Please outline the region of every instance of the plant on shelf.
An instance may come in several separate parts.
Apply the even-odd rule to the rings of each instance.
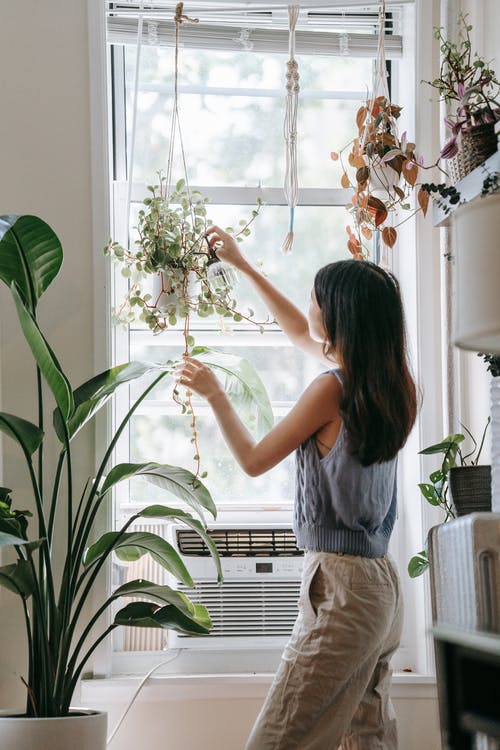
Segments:
[[[462,172],[451,176],[453,181],[460,179],[471,169],[497,150],[494,124],[500,120],[500,104],[498,100],[500,92],[500,83],[489,63],[476,52],[472,52],[470,34],[472,27],[467,21],[467,14],[461,13],[458,18],[458,40],[454,42],[445,38],[442,27],[434,27],[434,35],[440,44],[441,64],[439,76],[431,81],[422,81],[439,91],[440,101],[445,101],[450,111],[444,121],[451,135],[441,150],[441,158],[450,160],[462,153],[470,162],[462,167]]]
[[[78,680],[90,656],[103,639],[120,626],[172,628],[188,634],[208,634],[211,624],[207,610],[173,588],[143,579],[129,581],[109,592],[95,606],[90,596],[95,590],[95,580],[113,554],[122,561],[133,561],[148,553],[163,568],[190,588],[195,584],[174,548],[159,534],[134,530],[137,520],[175,520],[187,525],[202,537],[214,558],[221,579],[221,570],[216,547],[206,530],[205,513],[216,516],[216,509],[209,491],[196,475],[182,467],[154,462],[111,464],[115,446],[141,403],[162,380],[172,375],[174,363],[127,362],[102,372],[74,390],[37,322],[37,304],[57,274],[63,259],[62,247],[54,231],[38,217],[9,215],[0,217],[0,279],[10,287],[23,335],[35,359],[37,384],[33,405],[38,416],[35,423],[6,412],[0,412],[0,432],[15,442],[23,455],[32,493],[32,508],[27,511],[25,501],[17,508],[11,489],[0,487],[0,546],[13,548],[15,561],[0,567],[0,584],[18,596],[25,618],[28,670],[23,680],[27,688],[26,716],[31,717],[67,716]],[[88,424],[118,389],[147,374],[151,379],[111,437],[93,474],[82,487],[76,487],[72,467],[80,430]],[[136,511],[118,530],[109,530],[95,540],[95,520],[116,484],[134,478],[142,479],[167,492],[173,505],[153,504]],[[232,396],[241,396],[245,409],[252,401],[261,412],[267,410],[267,403],[252,383],[249,363],[231,391]],[[101,618],[119,598],[140,599],[120,606],[99,634]],[[44,416],[44,399],[49,393],[54,401],[51,431]],[[54,440],[60,451],[52,466],[50,448]],[[215,363],[231,377],[222,354]],[[30,404],[32,393],[26,393],[26,402]]]
[[[341,180],[341,187],[354,190],[351,202],[347,208],[353,219],[353,226],[347,226],[348,249],[355,258],[366,258],[370,251],[367,244],[372,238],[374,230],[379,230],[382,241],[386,247],[392,248],[398,239],[397,227],[409,218],[420,208],[426,214],[430,194],[417,184],[420,169],[424,168],[423,159],[416,154],[416,145],[408,140],[406,132],[399,136],[397,124],[402,108],[382,95],[366,102],[358,109],[356,117],[357,136],[339,151],[331,153],[331,158],[335,161],[340,159],[343,172]],[[418,186],[417,199],[419,208],[412,208],[411,195]],[[403,218],[397,215],[398,208],[410,213]],[[347,165],[343,156],[348,150]]]
[[[443,457],[439,467],[430,474],[429,481],[418,485],[424,499],[432,506],[441,508],[445,515],[443,521],[444,522],[457,517],[457,511],[452,499],[448,497],[450,486],[450,472],[459,467],[479,467],[479,461],[483,448],[487,430],[491,421],[488,417],[479,445],[468,429],[463,426],[467,435],[472,442],[472,450],[465,454],[462,449],[462,444],[466,437],[463,433],[458,433],[447,436],[440,442],[418,452],[423,455],[429,455],[442,454]],[[408,564],[408,573],[413,578],[420,576],[429,566],[428,551],[424,549],[411,558]]]

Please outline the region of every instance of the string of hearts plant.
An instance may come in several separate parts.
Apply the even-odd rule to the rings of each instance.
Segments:
[[[251,309],[245,314],[238,310],[233,290],[238,278],[230,265],[220,262],[207,241],[207,229],[213,222],[207,218],[206,199],[199,191],[191,190],[184,179],[178,181],[174,189],[169,193],[166,178],[159,172],[159,184],[148,187],[149,195],[143,202],[144,207],[139,210],[136,246],[130,249],[111,239],[103,250],[130,280],[129,289],[119,309],[114,311],[114,323],[128,325],[136,320],[146,324],[155,335],[177,326],[182,321],[184,352],[211,359],[212,366],[241,377],[240,358],[223,355],[227,358],[226,366],[222,368],[219,354],[216,364],[206,348],[195,347],[195,339],[191,332],[192,316],[204,318],[217,314],[221,323],[228,318],[237,323],[245,320],[257,326],[261,332],[270,321],[255,322]],[[196,468],[195,476],[205,478],[206,472],[201,473],[201,467],[196,418],[189,388],[182,396],[178,386],[173,386],[173,399],[190,418]],[[230,226],[226,229],[240,241],[251,234],[250,226],[258,214],[263,201],[259,198],[249,220],[240,219],[238,231]],[[265,387],[253,376],[253,386],[261,391]]]
[[[389,101],[385,94],[368,101],[358,109],[356,116],[357,135],[338,152],[331,152],[332,161],[340,160],[343,172],[341,179],[341,187],[354,190],[351,201],[346,207],[352,218],[352,224],[345,227],[348,235],[347,245],[350,252],[357,259],[367,258],[370,253],[369,243],[375,230],[379,230],[385,248],[393,248],[398,238],[397,228],[420,210],[426,215],[430,195],[417,181],[421,169],[433,169],[438,163],[425,167],[423,157],[416,154],[416,144],[409,141],[405,131],[399,137],[397,123],[403,108]],[[417,207],[412,207],[411,198],[413,191],[417,191]],[[400,210],[409,213],[398,221]],[[347,151],[347,165],[344,159]]]

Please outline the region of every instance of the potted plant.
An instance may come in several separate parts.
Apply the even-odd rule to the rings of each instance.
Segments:
[[[0,217],[0,279],[10,287],[22,331],[36,363],[37,423],[0,411],[0,432],[16,442],[24,458],[33,496],[32,509],[17,508],[10,488],[0,488],[0,546],[13,548],[15,561],[0,567],[0,584],[18,596],[25,617],[28,671],[23,679],[28,694],[23,716],[0,717],[0,745],[3,750],[23,750],[34,747],[61,750],[87,748],[104,749],[106,740],[106,716],[71,715],[72,696],[85,664],[103,639],[120,626],[171,628],[190,634],[208,634],[211,624],[207,610],[172,588],[141,579],[130,581],[108,593],[103,601],[96,604],[90,600],[96,578],[114,553],[121,561],[135,560],[148,553],[163,567],[187,585],[194,586],[191,576],[172,546],[158,534],[134,531],[136,519],[173,519],[188,525],[202,537],[215,559],[220,579],[221,573],[216,546],[206,529],[205,514],[216,517],[216,509],[209,491],[195,474],[181,467],[153,462],[111,465],[114,447],[136,409],[156,385],[173,372],[174,362],[159,363],[129,362],[112,368],[73,389],[37,322],[37,304],[59,271],[63,258],[62,246],[52,229],[40,217],[11,215]],[[93,477],[81,488],[75,486],[71,467],[76,436],[118,389],[145,374],[154,375],[110,439]],[[173,503],[149,505],[133,515],[120,529],[107,531],[96,539],[94,521],[116,484],[136,476],[174,495]],[[256,384],[247,385],[245,376],[234,376],[238,387],[231,390],[246,403],[258,401],[257,408],[265,411],[269,406]],[[60,450],[56,466],[50,466],[42,447],[52,430]],[[51,429],[42,426],[45,389],[50,392],[55,403]],[[119,598],[133,599],[117,610],[110,621],[101,627],[102,617]],[[64,520],[66,536],[56,542],[55,529]],[[221,353],[214,366],[228,371]],[[245,362],[245,372],[253,369]]]
[[[470,37],[472,26],[467,23],[467,14],[461,13],[458,18],[458,40],[454,42],[445,38],[442,27],[434,27],[434,35],[440,44],[441,58],[440,75],[432,81],[423,81],[439,91],[440,101],[445,101],[451,110],[444,121],[451,135],[441,150],[441,157],[448,161],[452,183],[461,179],[476,166],[497,150],[497,138],[495,132],[495,124],[500,118],[500,105],[498,99],[500,91],[500,84],[489,62],[473,52]]]
[[[397,227],[421,208],[425,216],[428,207],[429,193],[420,187],[417,192],[418,207],[414,209],[411,203],[411,195],[416,187],[420,168],[424,168],[423,159],[416,154],[416,145],[408,139],[406,132],[399,136],[397,122],[403,109],[382,95],[369,100],[359,108],[356,117],[357,136],[339,151],[331,153],[331,158],[335,161],[340,159],[343,170],[341,185],[354,191],[348,210],[352,217],[354,227],[347,226],[348,248],[354,258],[366,258],[371,252],[366,242],[371,240],[374,230],[379,230],[385,247],[393,248],[397,240]],[[399,209],[410,214],[402,219],[397,213]],[[347,165],[343,155],[348,150]]]
[[[191,316],[207,317],[214,314],[240,322],[242,319],[253,320],[236,309],[232,293],[237,280],[233,267],[219,261],[207,242],[206,229],[213,222],[207,221],[206,198],[198,191],[189,189],[184,179],[178,181],[171,193],[164,177],[159,171],[159,184],[148,186],[149,196],[145,198],[138,215],[137,238],[132,249],[126,248],[111,239],[103,250],[130,280],[130,288],[121,307],[114,314],[115,323],[129,324],[135,320],[143,322],[156,334],[183,320],[186,349],[195,342],[189,331]],[[250,226],[258,214],[262,202],[259,198],[250,220],[241,219],[237,233],[232,227],[227,228],[240,242],[251,233]]]
[[[445,514],[443,523],[469,512],[491,511],[491,466],[479,464],[487,430],[491,420],[488,417],[479,445],[468,429],[463,427],[473,445],[472,450],[465,454],[461,448],[466,436],[461,432],[447,436],[443,440],[420,451],[422,455],[442,454],[443,458],[438,469],[430,474],[429,481],[418,485],[425,500],[432,506],[441,508]],[[411,577],[418,577],[428,568],[429,562],[426,548],[411,558],[408,564],[408,572]],[[451,492],[451,498],[447,495]]]

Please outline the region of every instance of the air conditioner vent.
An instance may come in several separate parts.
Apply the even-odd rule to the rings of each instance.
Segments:
[[[189,589],[181,585],[178,589],[188,595],[193,603],[207,606],[213,625],[210,634],[204,638],[228,637],[232,638],[245,636],[253,638],[258,637],[280,636],[288,637],[297,616],[297,602],[300,590],[300,580],[266,581],[246,581],[239,582],[225,582],[221,585],[210,581],[198,581],[195,589]],[[178,633],[176,639],[190,638]]]
[[[303,551],[297,548],[295,535],[291,529],[278,529],[274,528],[266,529],[219,529],[208,531],[217,546],[220,557],[293,557],[303,555]],[[204,557],[210,555],[209,549],[203,540],[195,531],[181,529],[177,531],[177,543],[179,551],[186,556],[199,556]]]

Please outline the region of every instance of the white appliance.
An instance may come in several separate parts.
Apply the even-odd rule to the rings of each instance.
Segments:
[[[303,552],[297,549],[295,536],[289,525],[252,524],[248,525],[225,524],[212,526],[209,531],[219,551],[224,579],[221,585],[217,583],[215,565],[204,542],[196,532],[179,525],[171,525],[167,537],[179,553],[196,584],[196,589],[189,589],[175,580],[168,581],[169,585],[187,594],[194,603],[206,605],[214,625],[208,636],[186,636],[173,631],[168,631],[168,648],[203,649],[282,648],[288,638],[296,618],[303,558]]]

